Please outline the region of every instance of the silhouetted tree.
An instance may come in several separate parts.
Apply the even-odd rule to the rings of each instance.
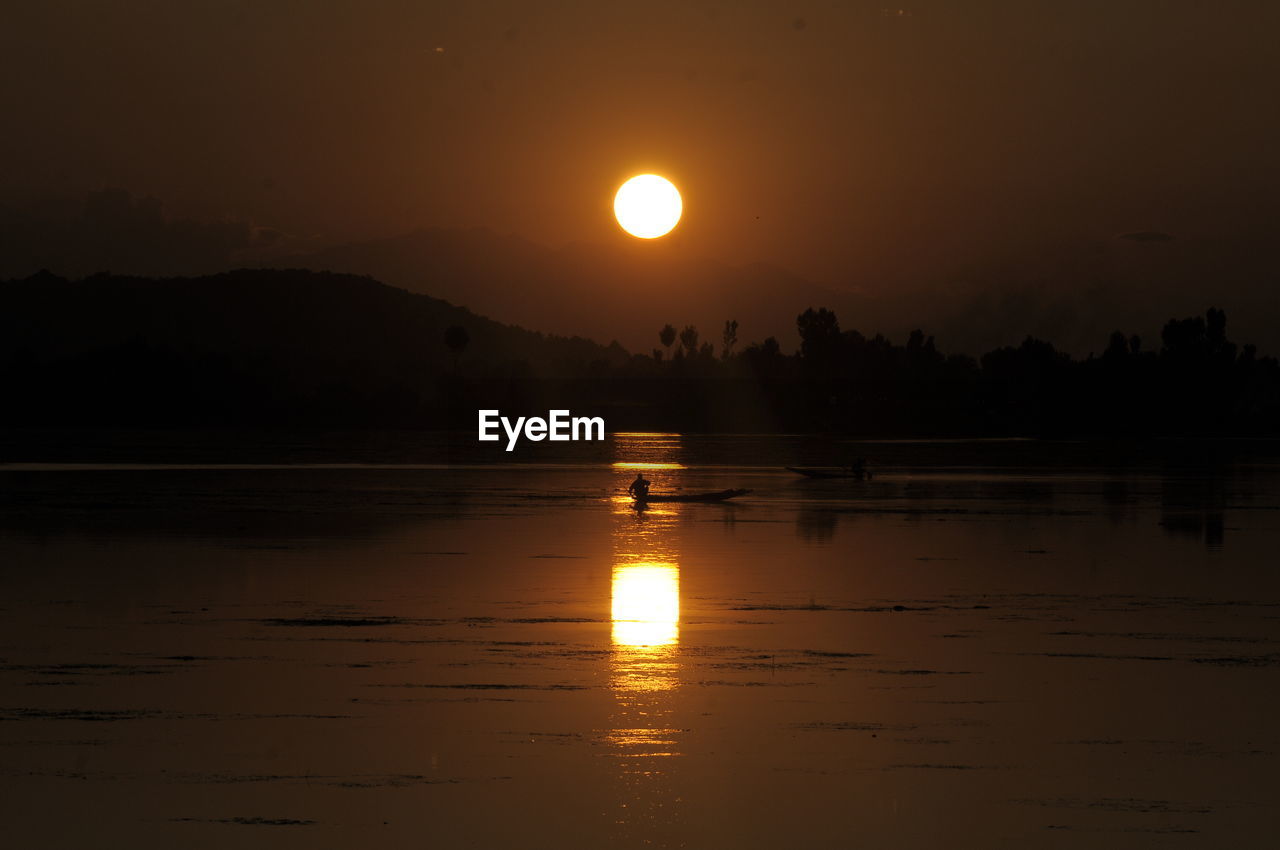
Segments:
[[[679,333],[680,341],[688,356],[692,356],[696,353],[699,339],[699,334],[695,326],[689,324]]]
[[[659,332],[660,343],[667,349],[670,354],[670,349],[676,339],[677,333],[675,328],[670,324],[666,324]]]
[[[727,360],[732,356],[733,350],[737,342],[737,331],[739,326],[737,320],[726,320],[723,333],[722,358]]]
[[[910,332],[906,348],[907,362],[908,367],[917,371],[931,369],[941,364],[945,359],[936,349],[933,336],[925,336],[922,330],[916,329]]]
[[[1161,335],[1163,346],[1161,356],[1175,363],[1191,363],[1205,360],[1209,349],[1204,317],[1190,317],[1183,319],[1171,319],[1165,324]]]
[[[1208,308],[1206,315],[1206,334],[1211,356],[1229,348],[1234,353],[1235,346],[1226,339],[1226,315],[1224,311],[1214,308]]]
[[[839,346],[840,332],[838,320],[835,313],[825,308],[817,310],[810,308],[797,317],[797,327],[801,340],[801,356],[807,360],[824,360],[833,358]]]
[[[1122,331],[1116,330],[1111,334],[1108,346],[1102,356],[1103,362],[1110,366],[1118,366],[1126,362],[1132,353],[1128,339]]]
[[[756,374],[762,377],[769,377],[776,376],[781,370],[784,360],[778,341],[773,337],[768,337],[762,343],[749,345],[741,355]]]

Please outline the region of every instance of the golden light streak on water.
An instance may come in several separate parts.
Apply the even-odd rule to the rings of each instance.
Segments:
[[[681,435],[615,434],[617,495],[611,498],[614,544],[611,583],[611,644],[609,685],[615,701],[608,728],[601,731],[602,753],[612,761],[621,793],[616,809],[611,812],[618,842],[625,845],[676,846],[682,820],[681,797],[675,781],[682,751],[679,711],[681,668],[679,639],[681,619],[678,506],[654,506],[638,512],[630,496],[620,494],[639,470],[661,491],[675,488],[680,478]]]

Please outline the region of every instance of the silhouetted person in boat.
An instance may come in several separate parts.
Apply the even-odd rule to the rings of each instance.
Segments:
[[[638,500],[642,501],[647,497],[650,486],[650,482],[642,477],[642,473],[637,473],[637,477],[631,484],[628,489],[628,493]]]

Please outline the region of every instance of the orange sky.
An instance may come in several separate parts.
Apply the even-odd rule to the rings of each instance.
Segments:
[[[1137,230],[1209,235],[1264,232],[1275,213],[1277,122],[1272,81],[1280,77],[1280,13],[1274,4],[1172,2],[933,2],[885,10],[884,2],[682,3],[366,2],[52,2],[9,7],[0,30],[0,107],[12,132],[0,133],[0,202],[117,186],[162,199],[177,214],[241,217],[297,235],[339,240],[387,235],[418,226],[485,226],[553,245],[621,239],[610,214],[612,192],[623,178],[643,170],[666,174],[680,186],[687,204],[683,224],[661,250],[735,263],[770,262],[830,284],[872,290],[937,282],[990,255]]]

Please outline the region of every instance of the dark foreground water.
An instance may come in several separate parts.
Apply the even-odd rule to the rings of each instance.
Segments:
[[[902,443],[880,449],[891,461],[872,482],[807,481],[783,470],[775,458],[804,453],[785,439],[718,440],[622,434],[586,461],[502,466],[207,468],[16,465],[0,466],[0,828],[13,847],[981,847],[1273,847],[1280,803],[1280,572],[1280,476],[1266,463],[1121,467],[1064,466],[1052,446],[1017,450],[1045,464],[980,466],[973,445],[954,453]],[[619,493],[639,465],[661,490],[754,489],[737,504],[661,506],[638,514]]]

